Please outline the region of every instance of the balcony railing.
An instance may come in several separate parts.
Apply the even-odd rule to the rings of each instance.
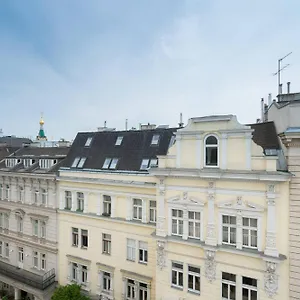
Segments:
[[[17,267],[4,262],[0,261],[0,274],[29,285],[40,290],[44,290],[45,289],[53,283],[55,282],[55,269],[52,269],[46,273],[42,275],[37,274]]]

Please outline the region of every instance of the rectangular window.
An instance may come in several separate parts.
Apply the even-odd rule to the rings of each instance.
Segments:
[[[80,157],[76,157],[74,160],[72,166],[71,164],[71,168],[76,168],[80,159]]]
[[[21,216],[17,216],[17,232],[19,233],[23,233],[23,218]]]
[[[3,184],[0,184],[0,200],[3,200]]]
[[[118,158],[113,158],[109,168],[112,169],[116,169],[117,164],[118,162]]]
[[[108,292],[109,290],[110,292],[111,284],[111,274],[107,272],[103,272],[103,290]]]
[[[18,262],[23,263],[24,261],[24,248],[22,247],[18,247]]]
[[[46,270],[46,254],[41,253],[40,256],[41,264],[40,262],[41,270]]]
[[[242,294],[243,300],[257,300],[258,298],[257,280],[252,278],[242,276]]]
[[[93,139],[93,137],[88,137],[85,144],[85,147],[89,147],[90,146]]]
[[[78,268],[78,264],[76,263],[72,263],[72,272],[71,277],[73,281],[77,282],[78,280],[78,274],[77,272]]]
[[[9,258],[9,243],[5,243],[4,245],[5,249],[4,250],[4,254],[6,258]]]
[[[151,199],[150,204],[150,209],[149,218],[151,223],[156,223],[157,219],[156,201],[152,201]]]
[[[149,159],[143,159],[140,167],[140,170],[147,170],[149,166]]]
[[[147,292],[148,294],[147,284],[143,283],[140,282],[139,285],[139,298],[137,299],[144,300],[148,300]]]
[[[158,160],[156,157],[155,159],[151,159],[150,161],[150,165],[148,166],[153,167],[157,167],[158,165]]]
[[[46,222],[44,221],[40,221],[40,237],[42,238],[46,238]]]
[[[138,220],[142,220],[142,200],[140,199],[133,199],[133,219]]]
[[[35,190],[34,195],[34,204],[36,204],[36,206],[39,202],[39,191],[37,190]]]
[[[8,185],[6,185],[5,194],[5,199],[8,200],[10,195],[10,186]]]
[[[86,160],[86,157],[82,157],[79,162],[77,166],[77,168],[82,168]]]
[[[78,232],[78,228],[72,228],[72,246],[74,246],[78,247],[78,236],[79,238]]]
[[[231,300],[236,300],[236,275],[228,273],[222,272],[222,299]]]
[[[87,284],[87,266],[80,266],[82,267],[81,270],[81,283],[85,285]]]
[[[135,261],[136,251],[136,241],[132,239],[127,239],[127,259],[131,261]]]
[[[39,252],[35,251],[33,253],[33,267],[38,269],[38,253]]]
[[[109,234],[102,234],[102,238],[103,246],[102,250],[104,254],[109,254],[110,256],[111,252],[111,235]]]
[[[108,216],[112,215],[111,214],[111,196],[105,195],[103,195],[103,215]]]
[[[189,218],[188,222],[189,226],[189,238],[201,239],[200,238],[200,231],[201,225],[200,212],[196,212],[190,211],[188,213],[188,218]]]
[[[4,242],[0,241],[0,255],[2,258],[3,254],[3,243]]]
[[[181,236],[183,235],[183,211],[181,210],[172,209],[172,235],[176,235]]]
[[[44,206],[48,205],[47,204],[47,193],[46,189],[42,189],[42,195],[41,204]]]
[[[7,229],[9,229],[9,214],[7,213],[0,213],[0,228]]]
[[[148,246],[147,242],[145,242],[139,241],[139,262],[142,263],[147,263],[148,261]]]
[[[88,230],[81,230],[81,247],[83,248],[87,248],[88,246]]]
[[[122,144],[123,136],[118,136],[116,140],[115,145],[119,146],[120,145]]]
[[[106,158],[105,160],[102,168],[104,169],[108,169],[111,162],[111,158]]]
[[[19,200],[20,202],[24,202],[24,191],[23,187],[20,186],[19,189]]]
[[[151,143],[151,145],[158,145],[160,137],[160,136],[156,134],[154,135],[153,135]]]
[[[84,194],[81,192],[77,192],[77,211],[79,211],[83,212],[84,208]]]
[[[243,247],[252,248],[258,249],[256,248],[258,247],[257,240],[258,240],[257,235],[258,231],[257,226],[257,219],[251,218],[243,218]]]
[[[33,220],[33,235],[38,237],[39,233],[39,221],[37,220]]]
[[[171,281],[172,286],[183,288],[183,264],[181,263],[172,262],[172,283]]]
[[[200,267],[188,266],[188,290],[193,292],[200,293]]]
[[[65,209],[66,209],[70,210],[72,206],[72,195],[71,191],[65,191]]]
[[[222,218],[222,225],[223,231],[222,240],[223,244],[237,245],[236,244],[236,217],[234,216],[223,215]]]
[[[126,294],[126,300],[136,299],[135,298],[135,284],[134,280],[128,279],[127,278]]]
[[[119,159],[117,158],[106,158],[105,160],[102,168],[105,169],[116,169],[117,164]]]

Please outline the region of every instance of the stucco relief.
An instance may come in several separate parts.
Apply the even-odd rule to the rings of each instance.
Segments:
[[[276,267],[277,267],[276,263],[272,262],[266,262],[265,282],[264,285],[265,291],[269,297],[270,298],[271,298],[277,293],[278,287],[278,276],[276,273]]]
[[[210,282],[214,281],[216,278],[216,268],[215,255],[215,251],[210,250],[206,250],[205,253],[206,257],[205,264],[205,276],[208,280]]]
[[[165,242],[163,241],[157,241],[157,266],[162,270],[165,266],[166,259],[165,246]]]
[[[271,248],[275,249],[276,247],[276,238],[274,234],[268,233],[266,237],[266,248]]]
[[[214,238],[215,236],[215,225],[213,224],[207,224],[207,238]]]

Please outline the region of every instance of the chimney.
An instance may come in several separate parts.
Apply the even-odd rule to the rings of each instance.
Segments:
[[[127,132],[128,128],[128,119],[126,119],[125,122],[125,129]]]
[[[272,95],[273,94],[269,93],[268,98],[268,105],[269,107],[272,103]]]
[[[108,127],[107,126],[107,121],[104,121],[104,128]]]
[[[290,92],[290,82],[287,82],[287,94],[291,93]]]
[[[261,98],[261,122],[264,122],[264,98]]]
[[[281,96],[282,92],[282,84],[279,84],[279,93]]]
[[[183,123],[182,118],[183,120],[182,115],[182,113],[180,113],[180,122],[178,124],[180,128],[182,128],[184,124]]]

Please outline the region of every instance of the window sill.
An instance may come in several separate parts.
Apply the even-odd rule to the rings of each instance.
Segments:
[[[111,256],[111,253],[106,252],[102,252],[102,254],[107,256]]]
[[[126,260],[130,262],[135,262],[135,260],[132,260],[127,258]]]
[[[72,247],[77,248],[78,248],[78,245],[74,244],[72,244]]]
[[[188,293],[195,295],[201,296],[200,295],[200,291],[190,290],[188,288]]]
[[[79,247],[83,250],[87,250],[89,248],[84,246],[83,246]]]
[[[147,262],[141,261],[137,262],[142,265],[147,265],[149,263]]]
[[[171,284],[171,288],[172,288],[183,291],[183,287],[179,286],[178,286]]]

